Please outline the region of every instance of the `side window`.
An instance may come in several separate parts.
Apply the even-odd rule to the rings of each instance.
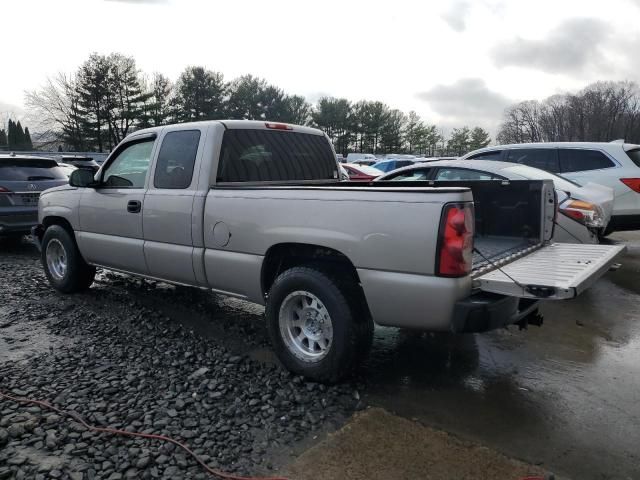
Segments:
[[[396,168],[402,168],[413,164],[413,162],[406,160],[401,160],[396,162]]]
[[[555,173],[559,172],[559,168],[556,149],[550,148],[546,149],[519,149],[507,150],[507,153],[505,161],[514,163],[518,163],[550,172]]]
[[[490,173],[472,170],[455,168],[440,168],[437,173],[435,180],[438,181],[449,181],[472,180],[497,180],[501,178],[490,174]]]
[[[572,172],[593,170],[609,168],[616,165],[600,151],[593,150],[573,149],[559,149],[559,155],[560,163],[562,172]]]
[[[102,180],[105,187],[122,188],[144,188],[145,181],[149,166],[154,140],[149,140],[136,143],[126,146],[108,166],[103,174]]]
[[[428,180],[429,176],[430,169],[426,168],[428,169],[412,170],[406,172],[402,172],[399,174],[387,180],[398,181],[424,181]]]
[[[191,183],[200,136],[200,130],[186,130],[167,133],[164,137],[159,153],[155,171],[154,184],[155,188],[174,189],[183,189],[188,188]]]
[[[502,150],[499,150],[495,151],[491,151],[479,153],[468,157],[468,159],[491,160],[497,161],[501,160],[502,156]]]

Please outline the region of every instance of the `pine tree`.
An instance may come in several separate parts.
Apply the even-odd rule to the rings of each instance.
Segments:
[[[0,129],[0,149],[8,147],[7,146],[7,137],[6,130],[4,129]]]
[[[33,145],[30,133],[28,127],[25,127],[24,132],[24,147],[22,147],[26,150],[33,150]]]
[[[15,126],[15,148],[19,150],[24,150],[24,147],[25,137],[22,125],[21,124],[19,120]]]
[[[13,120],[9,119],[8,126],[8,142],[7,142],[9,150],[11,150],[15,149],[16,143],[16,139],[15,124]]]

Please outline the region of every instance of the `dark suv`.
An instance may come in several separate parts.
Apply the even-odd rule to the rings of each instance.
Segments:
[[[19,236],[30,233],[31,227],[37,224],[38,204],[40,193],[47,189],[68,183],[67,175],[55,160],[39,157],[10,154],[0,154],[0,237]]]

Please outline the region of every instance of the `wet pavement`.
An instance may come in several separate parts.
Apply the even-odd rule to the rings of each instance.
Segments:
[[[370,359],[360,375],[361,398],[367,403],[421,423],[488,446],[507,455],[538,465],[569,478],[640,478],[640,233],[614,234],[615,241],[624,241],[629,247],[619,271],[609,273],[594,286],[575,300],[544,304],[545,325],[520,332],[516,327],[478,335],[430,335],[377,327]],[[118,290],[117,302],[131,298],[201,335],[220,339],[230,351],[248,355],[259,362],[276,362],[268,346],[261,307],[192,289],[179,288],[104,272],[86,297],[77,297],[108,309],[110,291]],[[9,325],[3,330],[10,333],[12,345],[0,343],[0,350],[14,359],[25,354],[15,345],[27,345],[19,325]],[[32,261],[37,255],[32,247],[24,245],[11,253],[20,261]],[[48,348],[56,338],[43,338],[28,355]],[[391,438],[380,438],[380,442],[393,442]]]
[[[425,335],[378,328],[371,359],[365,371],[368,386],[365,398],[369,403],[383,407],[398,414],[482,443],[506,454],[536,464],[571,478],[640,478],[640,233],[614,234],[613,239],[627,243],[628,249],[619,272],[610,272],[593,287],[575,300],[545,303],[542,310],[546,320],[542,328],[531,327],[526,331],[518,331],[517,327],[478,335]]]

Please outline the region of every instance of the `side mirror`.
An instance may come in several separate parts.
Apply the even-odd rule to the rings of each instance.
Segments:
[[[69,181],[70,186],[83,188],[86,187],[93,187],[97,185],[97,183],[94,179],[94,171],[91,169],[80,168],[73,171],[70,176]]]

